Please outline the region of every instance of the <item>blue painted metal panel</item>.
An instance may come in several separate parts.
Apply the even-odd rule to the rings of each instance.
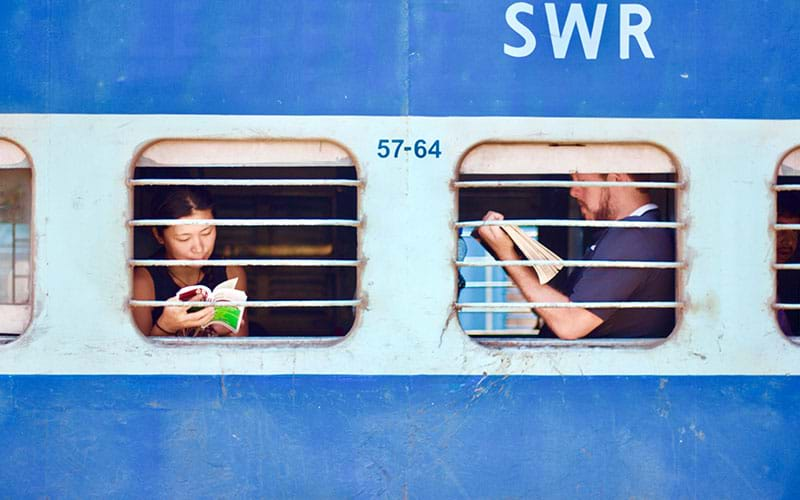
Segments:
[[[349,114],[398,115],[406,111],[406,26],[402,2],[255,0],[161,2],[156,0],[129,2],[78,0],[5,0],[0,21],[0,58],[7,69],[0,77],[0,112],[98,113],[313,114]]]
[[[517,16],[537,37],[537,48],[529,57],[515,58],[503,54],[503,44],[520,45],[523,39],[505,22],[505,12],[512,0],[305,1],[281,0],[235,0],[228,2],[133,2],[45,0],[4,0],[0,22],[0,57],[6,69],[0,76],[0,112],[65,113],[122,113],[436,115],[592,116],[718,118],[800,118],[800,73],[796,68],[796,55],[800,50],[800,4],[792,0],[751,2],[640,0],[653,19],[646,35],[655,57],[648,60],[634,41],[629,60],[619,57],[620,0],[610,0],[596,60],[586,60],[576,34],[564,59],[554,58],[543,0],[530,0],[535,14]],[[597,2],[571,2],[581,4],[591,27]],[[555,1],[561,27],[571,1]]]
[[[7,376],[0,379],[0,472],[0,496],[21,496],[242,497],[489,498],[788,498],[800,490],[797,416],[800,411],[800,381],[795,377],[595,377],[327,376]]]
[[[440,115],[499,115],[586,117],[745,118],[800,118],[800,73],[795,65],[800,47],[800,2],[773,1],[731,3],[717,0],[699,2],[692,0],[654,1],[605,0],[608,7],[596,60],[586,59],[576,32],[564,59],[555,59],[543,0],[527,0],[534,8],[533,15],[521,15],[517,18],[534,33],[538,44],[530,56],[518,59],[503,54],[503,44],[522,46],[522,38],[505,23],[505,10],[513,1],[472,1],[467,8],[462,1],[412,0],[410,38],[411,114]],[[650,13],[653,22],[645,34],[655,57],[647,60],[636,43],[631,42],[630,59],[620,60],[620,4],[641,3]],[[581,3],[591,29],[597,3],[563,0],[554,2],[562,27],[570,4]]]

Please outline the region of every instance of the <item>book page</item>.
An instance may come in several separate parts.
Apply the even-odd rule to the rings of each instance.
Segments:
[[[241,302],[247,300],[247,295],[244,291],[233,288],[216,288],[214,292],[213,297],[214,302],[229,301]]]
[[[216,294],[218,290],[225,289],[235,289],[238,282],[238,277],[235,277],[224,281],[217,285],[214,289],[214,294]]]
[[[228,287],[231,283],[234,287],[239,278],[233,278],[217,286],[214,291],[213,298],[215,303],[214,310],[214,316],[209,324],[218,324],[234,333],[239,330],[244,312],[244,306],[227,306],[224,302],[242,302],[247,300],[247,295],[244,291]]]
[[[526,234],[516,225],[509,224],[500,226],[508,235],[512,240],[517,248],[527,260],[556,260],[560,262],[561,258],[540,242],[531,238]],[[545,284],[551,280],[564,266],[559,263],[551,264],[531,264],[541,284]]]

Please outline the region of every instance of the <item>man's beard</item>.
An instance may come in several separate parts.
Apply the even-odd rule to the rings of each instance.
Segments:
[[[604,187],[601,191],[600,205],[597,211],[593,212],[591,215],[593,220],[613,220],[613,211],[610,204],[610,193],[609,189]]]

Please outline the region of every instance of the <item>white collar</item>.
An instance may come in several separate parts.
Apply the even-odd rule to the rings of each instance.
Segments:
[[[653,203],[648,203],[640,207],[635,210],[630,214],[626,217],[638,217],[651,210],[658,209],[657,205]]]
[[[658,209],[657,205],[653,203],[648,203],[638,208],[631,213],[628,217],[638,217],[651,210]],[[590,251],[594,251],[596,244],[590,245]]]

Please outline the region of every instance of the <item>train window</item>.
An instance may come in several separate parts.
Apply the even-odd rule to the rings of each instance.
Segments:
[[[578,339],[593,340],[605,344],[608,338],[664,338],[672,332],[681,303],[676,300],[676,273],[682,266],[677,257],[681,223],[676,221],[676,190],[680,188],[675,160],[660,148],[643,144],[509,144],[493,143],[476,146],[461,161],[457,183],[459,254],[457,258],[459,289],[456,308],[464,332],[485,344],[508,345],[509,341]]]
[[[332,338],[345,336],[353,326],[358,308],[359,236],[358,199],[361,187],[352,157],[341,147],[326,141],[277,141],[167,140],[150,145],[137,159],[132,180],[134,220],[129,223],[133,229],[134,298],[131,303],[136,325],[147,334],[174,337],[228,335],[228,330],[220,325],[206,326],[212,313],[218,321],[220,308],[200,310],[172,307],[169,316],[163,315],[163,305],[182,287],[199,283],[212,287],[230,278],[246,277],[236,287],[246,289],[246,321],[238,333],[253,337]],[[187,222],[185,211],[187,202],[196,221]],[[212,198],[214,211],[205,210]],[[199,295],[182,300],[201,300]],[[234,296],[234,303],[244,300]],[[205,297],[208,306],[212,297]]]
[[[773,266],[776,271],[775,301],[776,317],[779,327],[784,334],[793,337],[800,335],[800,251],[798,247],[798,231],[800,231],[800,148],[794,150],[784,157],[779,167],[776,188],[776,214],[773,228],[776,232],[776,246]]]
[[[31,320],[32,269],[31,246],[32,177],[30,160],[23,150],[9,141],[0,140],[0,338],[8,340],[23,332]]]

